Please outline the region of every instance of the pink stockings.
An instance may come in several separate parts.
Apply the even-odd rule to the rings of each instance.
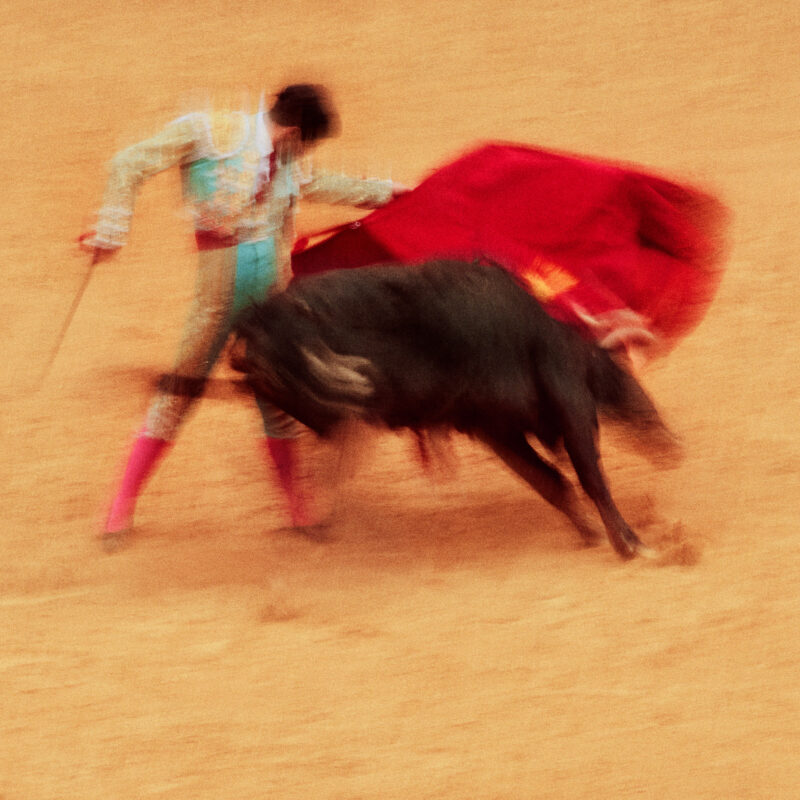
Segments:
[[[143,432],[135,439],[119,488],[111,506],[103,534],[110,537],[121,534],[132,527],[135,504],[139,494],[145,483],[171,444],[166,440],[149,436]]]
[[[120,484],[106,520],[103,537],[110,541],[119,538],[132,527],[136,501],[146,482],[171,446],[172,442],[142,433],[135,440]],[[264,452],[275,469],[279,483],[285,496],[292,525],[297,527],[310,524],[304,494],[301,490],[298,479],[296,444],[295,439],[279,439],[267,437],[264,441]]]

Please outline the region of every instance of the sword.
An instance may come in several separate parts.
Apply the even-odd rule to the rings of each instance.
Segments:
[[[90,264],[74,297],[72,303],[60,329],[56,340],[39,379],[38,388],[42,387],[59,352],[77,310],[94,273],[95,266],[103,259],[104,251],[100,248],[94,248]],[[81,244],[87,235],[78,238]]]

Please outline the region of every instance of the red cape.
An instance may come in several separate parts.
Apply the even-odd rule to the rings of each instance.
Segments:
[[[552,315],[574,325],[600,341],[623,328],[639,329],[654,336],[662,353],[699,323],[714,295],[721,277],[727,210],[708,194],[629,167],[593,159],[575,157],[518,145],[484,144],[434,172],[414,190],[309,247],[307,240],[299,241],[292,258],[295,276],[391,261],[412,263],[437,257],[480,258],[497,262],[521,277]]]

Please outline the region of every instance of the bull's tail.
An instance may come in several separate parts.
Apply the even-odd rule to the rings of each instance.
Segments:
[[[665,424],[652,400],[633,375],[623,367],[606,351],[601,348],[593,348],[589,366],[589,385],[600,413],[605,419],[622,424],[634,434],[630,439],[631,446],[658,466],[675,467],[683,459],[683,448],[678,438]]]

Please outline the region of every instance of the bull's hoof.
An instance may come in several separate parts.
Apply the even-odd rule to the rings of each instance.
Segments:
[[[608,530],[609,539],[616,553],[623,559],[628,560],[640,554],[642,550],[646,549],[644,545],[635,533],[631,529],[626,527],[622,530],[616,530],[612,529]]]
[[[654,559],[658,557],[658,552],[646,545],[634,535],[630,538],[627,537],[621,541],[617,539],[612,541],[615,550],[621,558],[628,560],[638,556],[647,559]]]
[[[635,555],[646,559],[653,560],[657,559],[659,555],[658,551],[640,542],[639,541],[635,548]]]
[[[584,548],[588,549],[591,548],[595,548],[599,546],[603,543],[604,539],[601,536],[588,538],[589,537],[581,537],[577,545],[580,549]]]
[[[598,546],[603,542],[605,537],[601,531],[589,525],[578,527],[578,530],[582,544],[587,547],[594,547]]]

